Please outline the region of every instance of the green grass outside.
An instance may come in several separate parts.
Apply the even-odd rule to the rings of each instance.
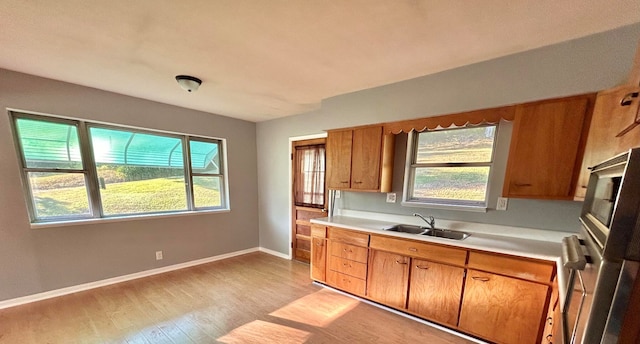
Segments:
[[[104,213],[110,215],[180,210],[186,210],[186,194],[184,180],[180,178],[157,178],[148,180],[113,183],[108,183],[105,189],[100,190]],[[35,193],[38,217],[49,217],[74,214],[83,214],[88,213],[87,193],[84,186],[43,190]],[[194,179],[194,193],[196,200],[196,206],[202,207],[207,206],[221,206],[218,184],[218,180],[205,179]]]

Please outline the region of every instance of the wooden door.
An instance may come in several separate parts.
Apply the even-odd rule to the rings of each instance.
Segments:
[[[590,109],[592,96],[587,95],[538,102],[517,106],[503,194],[508,197],[516,197],[550,199],[572,199],[576,181],[578,176],[583,144],[582,134],[584,130],[585,119],[591,120],[587,113]]]
[[[327,188],[332,189],[349,189],[351,186],[351,172],[352,150],[352,144],[353,130],[344,130],[342,131],[333,131],[329,132],[326,140],[327,154],[327,159],[326,163],[327,169]]]
[[[326,199],[325,172],[326,159],[325,154],[325,138],[311,140],[297,141],[293,142],[292,153],[293,198],[292,211],[292,244],[293,259],[309,263],[311,258],[311,219],[328,216],[325,209]]]
[[[353,140],[351,160],[351,189],[360,190],[376,190],[380,188],[380,170],[382,139],[382,126],[371,127],[356,129],[353,130]]]
[[[383,304],[402,309],[406,308],[409,273],[409,264],[410,258],[405,256],[376,250],[370,250],[369,255],[367,282],[367,296],[374,300]]]
[[[464,276],[464,268],[457,267],[413,258],[411,265],[411,274],[409,287],[408,310],[428,319],[454,327],[457,326]]]
[[[458,327],[462,330],[498,343],[531,344],[539,343],[543,324],[549,287],[546,285],[468,269]]]

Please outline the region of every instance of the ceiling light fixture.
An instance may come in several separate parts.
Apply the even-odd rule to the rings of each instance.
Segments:
[[[175,78],[178,83],[182,88],[188,92],[192,92],[197,90],[201,84],[202,82],[200,79],[192,76],[184,75],[179,75],[175,77]]]

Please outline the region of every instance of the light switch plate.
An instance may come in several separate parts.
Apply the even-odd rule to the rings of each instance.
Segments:
[[[496,209],[499,210],[503,211],[507,210],[508,202],[508,198],[502,197],[498,197],[498,199]]]
[[[386,202],[389,203],[395,203],[396,201],[396,193],[387,193],[386,196]]]

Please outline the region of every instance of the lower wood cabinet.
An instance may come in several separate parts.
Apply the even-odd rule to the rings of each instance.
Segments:
[[[325,238],[316,237],[312,237],[311,248],[311,278],[318,281],[325,282],[326,280],[326,262],[327,250],[326,248],[327,244]]]
[[[451,266],[419,259],[412,259],[411,268],[411,274],[409,286],[408,311],[416,314],[428,319],[454,327],[457,326],[460,305],[464,278],[465,273],[464,268]]]
[[[512,343],[516,344],[539,343],[544,319],[549,291],[549,286],[519,279],[473,270],[468,270],[458,327],[463,331],[500,343]]]
[[[410,258],[402,255],[375,250],[370,250],[370,254],[368,266],[367,291],[367,296],[376,301],[393,307],[402,309],[406,308],[409,273],[409,268]]]
[[[555,286],[555,266],[553,262],[532,259],[394,237],[390,237],[331,227],[312,227],[312,240],[311,275],[313,279],[350,293],[484,339],[492,342],[509,344],[548,343],[557,337],[559,309],[556,288],[551,296],[551,286]]]

